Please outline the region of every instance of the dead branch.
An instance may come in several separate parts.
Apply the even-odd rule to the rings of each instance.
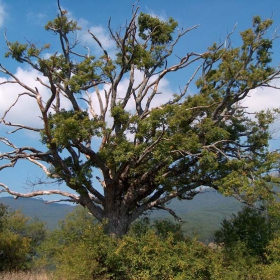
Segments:
[[[74,201],[79,201],[79,197],[71,193],[59,190],[40,190],[27,193],[22,193],[14,191],[13,191],[4,184],[2,183],[0,183],[0,187],[4,188],[1,191],[0,189],[0,193],[6,192],[14,196],[15,200],[16,199],[19,197],[23,197],[28,198],[45,195],[59,195],[71,198]]]

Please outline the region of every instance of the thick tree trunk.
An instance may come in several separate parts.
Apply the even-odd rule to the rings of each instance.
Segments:
[[[105,230],[107,234],[110,234],[116,236],[116,237],[120,237],[127,233],[128,229],[129,229],[130,223],[129,219],[127,215],[119,215],[121,214],[117,211],[112,211],[105,215]]]
[[[104,216],[103,214],[105,225],[105,233],[113,235],[117,237],[120,237],[127,233],[128,230],[131,222],[129,218],[129,213],[128,215],[127,210],[123,204],[122,206],[122,198],[117,196],[116,191],[118,188],[118,186],[110,186],[105,189],[106,197],[105,195],[106,201],[104,205]]]

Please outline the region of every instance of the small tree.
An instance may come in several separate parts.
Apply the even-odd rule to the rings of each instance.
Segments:
[[[252,208],[246,207],[240,212],[236,215],[233,215],[230,220],[224,219],[221,225],[221,229],[215,232],[215,242],[219,243],[223,243],[226,251],[233,251],[241,248],[243,243],[243,250],[250,255],[263,258],[266,251],[266,247],[273,238],[272,222],[264,213]]]
[[[113,31],[110,20],[108,26],[112,41],[115,45],[115,54],[111,57],[95,34],[88,31],[103,53],[99,58],[82,51],[77,40],[70,40],[70,36],[79,32],[80,28],[75,21],[67,17],[67,11],[62,11],[58,0],[59,15],[47,24],[45,29],[57,36],[61,48],[48,57],[44,56],[50,45],[38,46],[32,43],[7,42],[8,51],[5,55],[36,70],[38,87],[32,87],[20,80],[4,66],[0,64],[0,71],[9,77],[4,83],[14,83],[23,87],[17,99],[4,113],[0,121],[8,127],[15,127],[14,133],[23,130],[39,134],[44,148],[25,146],[18,147],[7,138],[0,137],[2,144],[6,146],[0,158],[6,160],[0,169],[14,167],[20,159],[32,162],[43,170],[50,180],[65,183],[71,192],[66,192],[58,189],[33,191],[29,193],[17,193],[3,183],[0,184],[3,190],[15,196],[30,197],[41,195],[58,194],[87,208],[98,221],[107,220],[107,231],[120,236],[126,233],[131,223],[146,211],[157,208],[168,210],[164,204],[174,198],[191,199],[199,192],[201,186],[207,186],[227,195],[233,195],[250,203],[260,198],[271,199],[273,195],[272,188],[267,182],[279,182],[272,174],[277,165],[279,153],[268,151],[268,142],[270,138],[269,125],[274,121],[277,110],[269,110],[255,113],[253,118],[240,103],[254,89],[262,87],[273,87],[271,83],[280,71],[270,66],[273,38],[267,38],[266,34],[273,21],[254,17],[252,27],[240,33],[242,45],[234,48],[230,43],[230,33],[224,44],[214,44],[203,53],[190,52],[179,55],[174,51],[181,38],[198,26],[175,32],[178,24],[173,18],[163,21],[149,14],[138,13],[138,8],[133,7],[132,18],[118,31]],[[36,127],[10,122],[8,116],[14,104],[20,103],[22,95],[37,101],[41,116],[41,127]],[[151,106],[157,95],[166,93],[158,91],[162,81],[172,73],[179,75],[187,67],[194,70],[182,89],[160,105]],[[197,93],[189,96],[189,86],[196,79]],[[92,180],[95,168],[103,175],[97,178],[98,184]],[[47,89],[49,95],[43,99],[39,86]],[[67,99],[72,107],[67,109],[62,106],[62,99]],[[123,91],[119,83],[128,80],[127,88]],[[93,103],[93,96],[98,100],[98,107]],[[98,146],[94,140],[99,139]]]

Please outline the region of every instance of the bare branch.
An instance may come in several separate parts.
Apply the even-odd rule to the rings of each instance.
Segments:
[[[196,75],[202,66],[200,66],[202,65],[198,66],[191,77],[186,84],[184,88],[181,92],[180,95],[175,98],[173,99],[175,100],[171,100],[167,103],[165,104],[173,104],[179,101],[187,94],[189,86],[196,76]]]
[[[180,222],[182,222],[182,220],[176,213],[176,212],[169,208],[163,205],[158,205],[154,207],[157,209],[159,209],[164,210],[170,213],[175,219],[176,220]]]
[[[71,193],[62,191],[60,190],[43,190],[35,191],[28,193],[22,193],[14,191],[13,191],[6,186],[5,184],[1,183],[0,182],[0,187],[4,188],[1,191],[0,189],[0,193],[6,192],[14,196],[15,199],[19,197],[23,197],[28,198],[45,195],[54,195],[54,194],[63,196],[71,198],[74,201],[79,201],[79,197]]]
[[[19,124],[15,124],[8,122],[4,120],[3,119],[3,123],[7,126],[16,127],[18,128],[12,131],[7,132],[8,134],[12,134],[18,131],[18,130],[25,129],[31,131],[39,132],[42,130],[37,128],[27,126],[25,125]],[[0,122],[1,124],[1,120]]]
[[[98,116],[95,112],[93,105],[92,99],[91,96],[87,90],[85,91],[87,96],[88,100],[87,100],[83,98],[84,101],[88,104],[90,113],[91,113],[92,117],[96,117],[95,118]]]
[[[102,44],[98,38],[88,29],[89,30],[87,30],[90,35],[91,35],[94,40],[99,46],[102,50],[104,54],[107,59],[109,58],[108,52],[106,51],[102,45]]]
[[[6,116],[10,111],[12,108],[13,107],[16,105],[21,96],[27,95],[33,98],[36,98],[36,95],[28,93],[29,92],[23,92],[25,93],[18,94],[18,95],[14,103],[11,105],[10,106],[4,113],[1,119],[0,120],[0,124],[3,120],[4,122],[4,120]]]
[[[26,157],[29,161],[40,167],[48,177],[53,178],[60,178],[60,176],[56,174],[52,174],[51,171],[50,173],[47,167],[38,161],[33,159],[30,157]]]
[[[0,70],[1,68],[0,72],[4,72],[3,73],[8,75],[14,79],[17,84],[29,91],[31,92],[29,93],[33,93],[33,95],[35,96],[29,95],[33,97],[36,96],[36,91],[25,84],[21,81],[13,74],[9,71],[1,64],[0,65]]]

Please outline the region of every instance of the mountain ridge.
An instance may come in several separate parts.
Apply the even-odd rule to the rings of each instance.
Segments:
[[[206,191],[198,195],[197,194],[193,200],[182,201],[175,199],[170,202],[166,206],[172,209],[183,221],[182,226],[183,230],[189,235],[196,235],[200,240],[207,241],[211,240],[214,231],[219,228],[220,224],[224,218],[229,218],[234,213],[236,213],[242,209],[242,204],[232,197],[225,197],[217,192],[215,191]],[[13,210],[21,210],[24,215],[33,218],[37,218],[42,221],[45,222],[48,229],[52,230],[56,228],[61,220],[65,219],[66,216],[75,209],[75,206],[61,203],[56,203],[46,204],[43,199],[33,198],[19,198],[15,200],[11,195],[7,197],[0,197],[0,203],[7,205]],[[174,221],[173,217],[166,211],[162,210],[154,210],[149,213],[150,220],[170,219]]]
[[[15,200],[11,195],[6,197],[0,197],[0,202],[10,207],[14,211],[19,210],[26,216],[32,218],[37,218],[41,221],[45,222],[47,228],[51,230],[55,229],[58,225],[59,221],[65,219],[66,215],[73,211],[75,207],[67,204],[57,203],[51,203],[49,204],[45,203],[43,199],[33,198],[23,198],[19,197]]]

